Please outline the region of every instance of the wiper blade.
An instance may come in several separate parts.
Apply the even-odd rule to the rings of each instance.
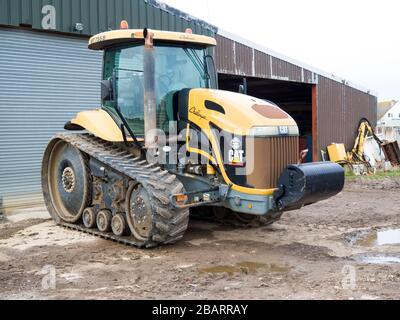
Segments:
[[[145,72],[142,70],[131,69],[121,68],[116,68],[116,70],[128,71],[141,73]]]
[[[192,54],[193,54],[199,63],[202,67],[202,69],[205,75],[207,80],[211,80],[209,79],[211,78],[209,73],[208,70],[206,63],[203,62],[196,51],[193,49],[191,49]]]
[[[195,50],[194,49],[190,49],[190,51],[191,51],[193,55],[196,59],[198,62],[203,68],[204,70],[204,64],[201,60],[199,56]]]
[[[200,57],[198,55],[192,48],[190,52],[187,48],[184,48],[184,50],[187,55],[191,60],[194,65],[201,75],[205,74],[207,76],[209,75],[205,69],[204,65],[201,61]]]

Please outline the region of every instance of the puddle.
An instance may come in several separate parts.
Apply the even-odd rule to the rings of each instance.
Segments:
[[[268,264],[257,262],[244,261],[246,262],[240,262],[234,265],[217,266],[206,268],[199,269],[199,273],[210,273],[212,274],[227,273],[230,275],[237,273],[246,273],[244,274],[254,273],[259,270],[263,270],[269,272],[289,272],[291,269],[291,267],[286,265],[279,265],[274,263]]]
[[[387,245],[400,245],[400,229],[384,229],[382,230],[364,230],[350,233],[345,236],[345,240],[348,244],[353,245],[367,247],[373,247]]]
[[[229,273],[227,274],[232,275],[235,273],[240,272],[240,269],[234,266],[216,266],[214,267],[205,268],[199,269],[200,274],[201,273],[209,273],[213,274],[224,273]]]
[[[253,273],[260,269],[268,269],[269,267],[270,266],[264,263],[252,262],[241,262],[236,264],[236,266],[242,271],[248,273]]]
[[[392,229],[394,230],[377,231],[373,231],[364,236],[361,237],[355,241],[355,245],[361,246],[365,246],[369,247],[387,245],[395,245],[400,244],[400,229]]]
[[[379,264],[383,265],[392,264],[399,264],[400,262],[400,257],[396,256],[386,256],[382,255],[376,256],[367,256],[363,255],[365,256],[359,256],[355,258],[355,260],[362,263],[373,264]]]

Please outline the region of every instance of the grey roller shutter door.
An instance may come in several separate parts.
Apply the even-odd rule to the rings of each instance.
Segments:
[[[76,112],[99,107],[100,101],[100,85],[102,62],[102,56],[101,52],[87,50],[87,39],[14,29],[0,28],[0,199],[5,207],[26,206],[42,202],[40,176],[41,159],[45,147],[50,138],[56,133],[62,131],[64,124],[74,116]]]

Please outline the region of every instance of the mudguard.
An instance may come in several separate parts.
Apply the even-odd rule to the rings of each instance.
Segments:
[[[84,111],[77,113],[74,119],[67,123],[64,128],[67,130],[86,130],[96,136],[106,141],[115,142],[123,142],[124,140],[121,130],[116,123],[112,117],[105,110],[99,109],[94,110]],[[132,141],[132,139],[130,138],[127,140]]]

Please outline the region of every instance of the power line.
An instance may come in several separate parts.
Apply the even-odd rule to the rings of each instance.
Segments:
[[[206,0],[206,4],[208,19],[207,17],[208,22],[212,23],[210,22],[212,22],[211,19],[211,14],[209,0]]]

